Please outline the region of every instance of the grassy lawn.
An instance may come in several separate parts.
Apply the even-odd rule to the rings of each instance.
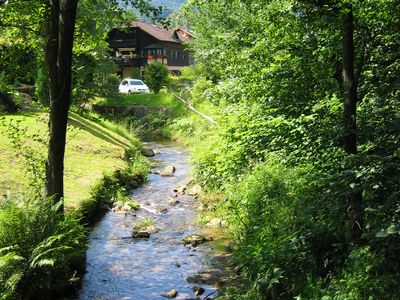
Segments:
[[[136,94],[126,95],[115,98],[110,99],[106,99],[102,98],[97,100],[95,104],[105,105],[120,106],[145,106],[157,108],[160,107],[164,107],[168,108],[171,113],[171,116],[174,117],[183,115],[186,110],[186,108],[181,101],[180,101],[171,94],[166,92],[161,92],[158,94]]]
[[[95,122],[93,114],[88,118],[70,112],[67,140],[65,164],[65,205],[69,208],[75,207],[82,200],[89,197],[91,185],[105,173],[127,166],[123,159],[126,148],[139,145],[139,141],[133,136],[126,134],[119,134],[114,131],[115,125],[109,122]],[[28,175],[24,170],[23,158],[17,156],[17,152],[7,135],[8,128],[6,124],[12,120],[19,123],[21,128],[26,127],[29,135],[36,134],[45,137],[47,130],[47,114],[39,112],[14,115],[6,115],[0,116],[0,162],[0,193],[4,194],[8,191],[21,192],[28,188]],[[29,145],[46,156],[46,148],[38,142],[24,141],[24,144]]]

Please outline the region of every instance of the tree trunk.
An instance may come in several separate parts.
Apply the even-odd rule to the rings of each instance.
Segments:
[[[344,97],[344,116],[345,122],[344,145],[344,149],[348,155],[353,155],[357,154],[357,136],[356,119],[357,97],[357,88],[354,73],[354,42],[353,38],[354,28],[353,29],[354,22],[351,4],[346,4],[342,16],[342,28],[343,34],[342,38],[343,46],[343,51],[342,56],[343,64],[342,77]],[[362,197],[361,191],[354,191],[351,196],[350,202],[351,208],[351,218],[354,222],[352,235],[353,241],[358,242],[363,232],[363,220]]]
[[[64,0],[62,6],[59,0],[49,0],[48,40],[46,47],[46,60],[49,76],[50,111],[49,118],[49,128],[50,136],[48,150],[48,157],[46,163],[46,195],[53,198],[53,202],[57,202],[64,197],[64,183],[63,179],[64,169],[64,160],[66,137],[68,115],[71,99],[71,92],[72,74],[71,70],[74,33],[77,6],[78,0]],[[59,209],[63,212],[63,204]]]

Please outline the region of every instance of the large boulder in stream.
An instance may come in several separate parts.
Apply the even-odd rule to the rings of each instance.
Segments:
[[[177,197],[169,197],[168,201],[169,203],[169,204],[174,206],[179,204],[181,202],[175,198]]]
[[[219,218],[212,218],[206,225],[207,227],[216,228],[220,228],[227,227],[227,222]]]
[[[193,289],[194,294],[195,292],[195,296],[199,297],[200,296],[204,294],[205,290],[203,287],[199,286],[194,286]]]
[[[158,231],[156,227],[152,221],[148,219],[144,219],[144,220],[138,222],[133,225],[132,234],[132,238],[149,238],[150,236]]]
[[[140,151],[143,156],[150,157],[154,157],[155,155],[154,151],[152,149],[144,147],[144,149],[143,147]]]
[[[169,299],[175,298],[177,295],[178,294],[176,289],[173,289],[168,292],[162,295],[163,296]]]
[[[180,195],[184,194],[187,188],[187,186],[182,186],[178,185],[174,188],[173,192],[178,194],[182,194]]]
[[[112,211],[118,213],[126,213],[131,211],[132,210],[137,210],[141,207],[140,206],[137,202],[133,201],[126,202],[120,201],[116,201],[113,206]]]
[[[150,238],[151,234],[151,233],[147,231],[143,231],[133,230],[132,233],[132,238],[140,238],[145,239]]]
[[[187,194],[193,196],[199,196],[201,194],[202,190],[201,186],[198,184],[196,184],[194,185],[188,189]]]
[[[160,173],[161,176],[174,176],[174,174],[176,170],[177,169],[173,166],[166,166]]]
[[[212,238],[211,237],[207,237],[199,234],[192,234],[182,239],[182,244],[186,245],[190,245],[193,247],[195,247],[199,245],[212,240]]]

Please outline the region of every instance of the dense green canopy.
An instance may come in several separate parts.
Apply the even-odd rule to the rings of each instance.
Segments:
[[[210,190],[223,190],[227,199],[221,210],[228,215],[238,241],[237,255],[244,270],[254,284],[247,294],[233,299],[338,299],[397,299],[399,295],[396,289],[399,267],[396,257],[400,246],[399,189],[400,170],[399,151],[399,79],[400,2],[393,0],[344,1],[280,0],[263,1],[255,0],[191,0],[182,10],[180,19],[195,31],[196,39],[192,45],[197,65],[203,79],[197,80],[195,87],[201,83],[206,90],[192,92],[197,101],[210,102],[218,112],[216,128],[202,133],[202,142],[196,152],[196,174]],[[346,86],[353,89],[354,101],[348,107],[349,91]],[[354,39],[354,48],[350,52],[348,36]],[[348,75],[353,75],[352,86],[348,85]]]

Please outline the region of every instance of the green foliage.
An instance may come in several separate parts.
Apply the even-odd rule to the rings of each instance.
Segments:
[[[185,108],[183,104],[170,93],[162,92],[158,94],[135,94],[127,95],[120,97],[100,98],[95,102],[99,105],[112,106],[125,106],[128,110],[130,107],[141,106],[145,106],[151,108],[164,109],[168,109],[169,113],[174,117],[178,117],[185,114]]]
[[[191,66],[185,66],[187,67],[182,67],[181,72],[182,73],[178,76],[171,75],[169,79],[168,85],[168,89],[172,92],[175,93],[179,93],[183,90],[187,89],[192,86],[201,75],[201,71],[200,68]]]
[[[320,5],[314,1],[275,0],[266,2],[257,0],[212,1],[192,0],[183,8],[182,17],[196,33],[196,40],[191,44],[199,73],[197,77],[182,94],[193,104],[207,109],[218,122],[216,126],[210,126],[191,116],[178,119],[171,128],[192,147],[196,176],[206,190],[223,191],[228,201],[220,201],[217,212],[228,217],[235,240],[238,263],[252,283],[246,291],[228,291],[226,298],[234,299],[398,299],[392,278],[397,278],[399,265],[395,250],[400,246],[398,193],[400,176],[398,144],[400,113],[397,103],[399,87],[399,54],[395,46],[400,24],[395,12],[399,10],[398,2],[377,0],[352,2],[355,19],[355,65],[358,88],[357,126],[358,154],[349,156],[343,149],[344,124],[341,79],[341,8],[344,1]],[[349,201],[355,192],[362,192],[364,218],[362,246],[356,246],[351,233],[356,224],[353,208]]]
[[[48,10],[44,1],[38,1],[27,6],[17,0],[6,3],[0,7],[0,14],[2,18],[0,33],[0,64],[8,83],[14,84],[20,82],[35,84],[37,98],[41,104],[48,106],[48,77],[44,54],[44,45],[46,41],[45,31]],[[79,2],[74,39],[73,60],[73,104],[83,107],[91,97],[101,94],[116,95],[115,87],[110,85],[108,77],[116,71],[116,65],[108,54],[108,45],[105,39],[108,33],[116,24],[125,20],[124,15],[116,1],[103,1],[81,0]]]
[[[79,54],[74,56],[73,73],[74,82],[73,87],[73,96],[74,104],[78,106],[84,106],[89,100],[95,96],[95,90],[97,85],[94,76],[94,70],[96,66],[95,56],[87,54]]]
[[[74,77],[73,92],[73,104],[83,109],[87,103],[94,98],[99,96],[106,97],[116,97],[118,92],[118,85],[120,82],[120,78],[114,74],[116,70],[115,62],[109,58],[86,53],[82,53],[74,55],[73,77]]]
[[[387,267],[387,262],[382,254],[374,251],[368,246],[364,246],[353,250],[349,256],[344,269],[341,275],[334,278],[328,290],[323,291],[324,296],[320,299],[326,300],[353,299],[359,300],[364,299],[398,299],[400,295],[397,287],[396,277],[390,275],[383,269]]]
[[[86,248],[85,231],[79,224],[79,220],[67,216],[62,220],[58,211],[58,204],[53,207],[50,199],[15,199],[1,198],[0,204],[0,294],[3,299],[17,298],[32,299],[40,295],[42,299],[50,299],[64,291],[69,285],[69,280],[82,262]]]
[[[35,50],[27,44],[21,41],[14,43],[9,43],[0,39],[0,58],[1,74],[6,77],[8,83],[13,84],[18,82],[22,83],[33,84],[36,73],[37,67]]]
[[[243,266],[243,270],[253,282],[252,288],[267,299],[290,299],[295,295],[305,295],[310,297],[309,290],[305,284],[310,277],[316,277],[318,273],[327,274],[332,271],[333,261],[340,260],[345,253],[342,248],[333,245],[339,241],[334,225],[316,221],[331,213],[326,209],[317,207],[319,201],[313,196],[315,192],[314,187],[310,186],[310,174],[313,168],[295,169],[289,169],[280,164],[278,158],[271,159],[267,163],[256,167],[253,171],[240,181],[231,184],[227,189],[228,200],[227,205],[228,219],[239,243],[236,252],[238,260]],[[322,237],[324,241],[323,245],[318,245]]]
[[[49,105],[49,91],[48,76],[46,68],[43,66],[38,68],[35,83],[35,96],[38,102],[44,106],[48,107]]]
[[[167,85],[169,72],[167,68],[163,63],[159,62],[154,62],[146,67],[146,70],[144,75],[144,79],[146,83],[152,91],[156,94],[158,94],[161,89],[165,86]]]
[[[133,68],[131,75],[131,78],[137,79],[141,79],[142,77],[140,71],[140,69],[138,68]]]

